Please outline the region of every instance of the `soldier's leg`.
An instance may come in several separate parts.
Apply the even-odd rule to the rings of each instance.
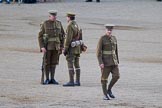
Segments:
[[[111,90],[114,85],[118,80],[120,77],[118,65],[114,65],[116,66],[112,66],[112,72],[111,70],[112,76],[112,78],[108,87],[108,93],[111,98],[115,98],[115,96],[113,95]]]
[[[59,84],[55,79],[54,77],[55,73],[56,66],[52,66],[50,69],[51,73],[51,78],[50,82],[51,84],[55,84],[58,85]]]
[[[56,50],[52,50],[51,61],[51,66],[54,66],[59,64],[59,52]]]
[[[50,70],[51,74],[51,79],[54,79],[55,72],[56,66],[51,66]]]
[[[105,66],[103,70],[101,70],[102,74],[101,77],[101,81],[102,87],[104,98],[102,99],[106,100],[109,100],[109,97],[107,95],[107,84],[108,78],[110,71],[110,67],[106,66]]]
[[[47,63],[46,68],[46,79],[44,83],[45,84],[49,84],[49,77],[50,67],[50,63],[51,51],[48,50],[46,53],[46,58],[45,56],[46,60],[46,65]]]
[[[47,65],[45,71],[46,79],[44,83],[45,84],[49,84],[49,74],[50,70],[49,67],[50,69],[49,65]]]
[[[67,55],[66,58],[69,72],[69,77],[70,81],[67,83],[62,85],[65,86],[74,86],[74,66],[73,68],[74,61],[74,57],[70,55]]]
[[[77,55],[76,54],[74,63],[76,75],[76,80],[74,84],[77,86],[80,86],[80,72],[81,72],[79,63],[79,59],[80,55]]]
[[[54,84],[58,84],[58,83],[54,78],[56,66],[58,63],[58,59],[59,55],[57,50],[52,50],[51,59],[50,58],[51,62],[50,66],[51,78],[50,83]]]
[[[76,69],[76,79],[75,84],[76,86],[80,86],[81,85],[80,80],[80,69]]]

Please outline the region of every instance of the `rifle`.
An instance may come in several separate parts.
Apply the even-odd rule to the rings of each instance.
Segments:
[[[47,57],[47,53],[48,52],[46,51],[43,56],[42,65],[42,69],[41,67],[42,72],[41,79],[41,84],[44,84],[44,75],[46,72],[46,68],[47,62],[46,64]],[[48,38],[48,34],[44,34],[43,37],[44,46],[46,50],[47,50]]]

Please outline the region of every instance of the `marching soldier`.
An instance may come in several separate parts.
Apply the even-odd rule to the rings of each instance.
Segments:
[[[67,33],[65,38],[64,49],[64,54],[66,57],[69,73],[69,77],[70,81],[67,83],[62,85],[65,86],[80,86],[80,71],[79,58],[82,50],[81,49],[82,44],[83,46],[82,37],[81,30],[79,28],[75,20],[75,14],[73,13],[67,13],[67,18],[68,24],[66,32]],[[76,73],[76,80],[74,84],[74,81],[74,73]]]
[[[43,24],[41,26],[38,38],[40,49],[40,51],[44,53],[45,60],[44,58],[44,60],[46,80],[45,80],[44,84],[58,84],[58,83],[54,78],[56,66],[59,62],[59,56],[62,52],[64,40],[64,31],[62,25],[60,21],[56,20],[57,11],[53,10],[50,10],[49,13],[49,19],[43,22]],[[49,79],[49,74],[51,75],[51,79]],[[47,45],[44,44],[47,43]],[[45,41],[47,42],[44,42]]]
[[[118,80],[120,76],[119,73],[118,62],[119,64],[118,54],[117,41],[116,37],[112,35],[112,32],[114,25],[110,24],[107,24],[105,25],[106,29],[106,34],[100,38],[98,43],[97,50],[97,56],[100,68],[101,68],[101,80],[102,88],[104,96],[103,100],[107,100],[111,99],[108,97],[114,98],[115,98],[115,97],[112,92],[112,88],[114,85]],[[107,87],[107,83],[110,72],[112,74],[112,78],[108,86],[108,89]]]

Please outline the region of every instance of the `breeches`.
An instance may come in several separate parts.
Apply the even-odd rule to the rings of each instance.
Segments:
[[[59,62],[59,52],[56,50],[47,50],[46,55],[47,53],[46,58],[47,68],[51,68],[56,66]]]
[[[74,66],[76,71],[77,70],[80,69],[79,60],[80,54],[74,54],[72,55],[67,55],[66,58],[69,71],[70,70],[74,70]]]
[[[112,80],[116,81],[117,80],[118,80],[120,76],[119,71],[118,65],[114,65],[112,66],[105,66],[103,70],[102,71],[101,79],[101,83],[107,83],[108,78],[110,73],[112,74]]]

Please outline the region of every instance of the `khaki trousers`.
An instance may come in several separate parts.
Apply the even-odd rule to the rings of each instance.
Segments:
[[[111,90],[114,85],[118,80],[120,77],[118,65],[115,65],[111,66],[105,66],[103,70],[101,70],[102,73],[101,78],[101,82],[103,90],[104,96],[106,94],[108,90]],[[112,78],[108,86],[108,89],[107,87],[108,79],[110,72],[112,74]]]
[[[54,79],[55,70],[56,66],[59,62],[59,52],[56,50],[47,50],[46,55],[46,79],[49,79],[49,74],[51,71],[51,79]]]

